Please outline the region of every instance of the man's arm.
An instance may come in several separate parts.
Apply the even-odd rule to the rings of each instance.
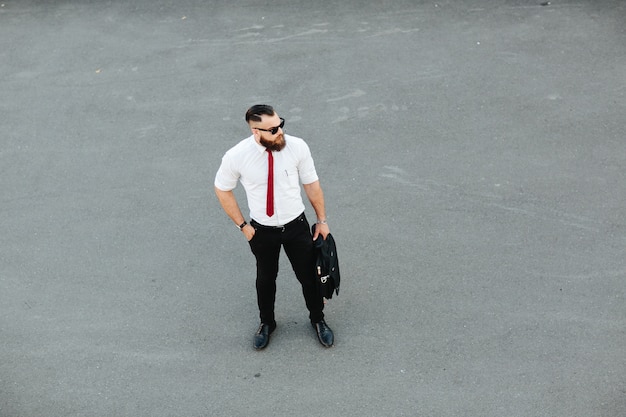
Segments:
[[[318,223],[316,227],[314,237],[313,235],[313,240],[317,239],[318,235],[321,234],[325,240],[329,232],[329,226],[325,223],[327,219],[326,218],[324,198],[323,192],[319,180],[309,184],[303,184],[303,187],[308,198],[316,214]]]
[[[233,191],[223,191],[216,187],[215,188],[215,192],[222,207],[226,213],[237,226],[243,223],[245,219],[235,198]],[[248,241],[251,240],[255,233],[254,228],[247,224],[242,230]]]

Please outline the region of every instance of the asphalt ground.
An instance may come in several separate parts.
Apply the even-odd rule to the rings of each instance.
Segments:
[[[626,307],[624,301],[626,226],[626,3],[622,1],[448,1],[146,1],[6,1],[0,5],[0,417],[105,416],[511,416],[614,417],[626,415]],[[318,343],[308,321],[300,289],[284,256],[278,281],[277,329],[267,350],[256,353],[250,344],[258,323],[254,286],[254,260],[245,241],[220,209],[211,185],[223,152],[249,133],[242,117],[247,107],[256,103],[272,103],[286,120],[286,131],[309,142],[324,187],[331,230],[337,241],[342,277],[341,293],[327,304],[326,317],[336,336],[336,346],[326,350]]]

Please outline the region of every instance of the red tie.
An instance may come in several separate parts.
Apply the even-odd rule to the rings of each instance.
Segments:
[[[272,217],[274,213],[274,207],[273,174],[273,157],[272,152],[268,149],[265,150],[268,152],[268,180],[267,191],[266,210],[266,214],[270,217]]]

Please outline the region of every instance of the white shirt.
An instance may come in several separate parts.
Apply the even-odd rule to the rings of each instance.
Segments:
[[[304,212],[305,208],[302,198],[300,184],[309,184],[319,180],[308,145],[302,139],[284,134],[286,145],[280,152],[272,152],[274,164],[274,197],[275,213],[271,218],[266,215],[266,204],[268,172],[268,155],[265,147],[256,142],[254,135],[246,138],[226,152],[215,178],[214,186],[223,191],[229,191],[235,189],[238,180],[244,186],[250,211],[250,217],[262,225],[273,226],[281,226],[291,221]]]

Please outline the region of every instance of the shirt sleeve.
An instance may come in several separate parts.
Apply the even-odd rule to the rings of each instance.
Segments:
[[[314,182],[319,179],[317,174],[312,156],[309,148],[307,144],[303,141],[301,142],[302,146],[301,150],[302,156],[298,168],[300,179],[302,184],[309,184]]]
[[[214,183],[215,187],[223,191],[229,191],[233,190],[236,186],[240,176],[238,172],[234,169],[231,158],[230,158],[228,153],[222,158],[222,162],[217,172]]]

